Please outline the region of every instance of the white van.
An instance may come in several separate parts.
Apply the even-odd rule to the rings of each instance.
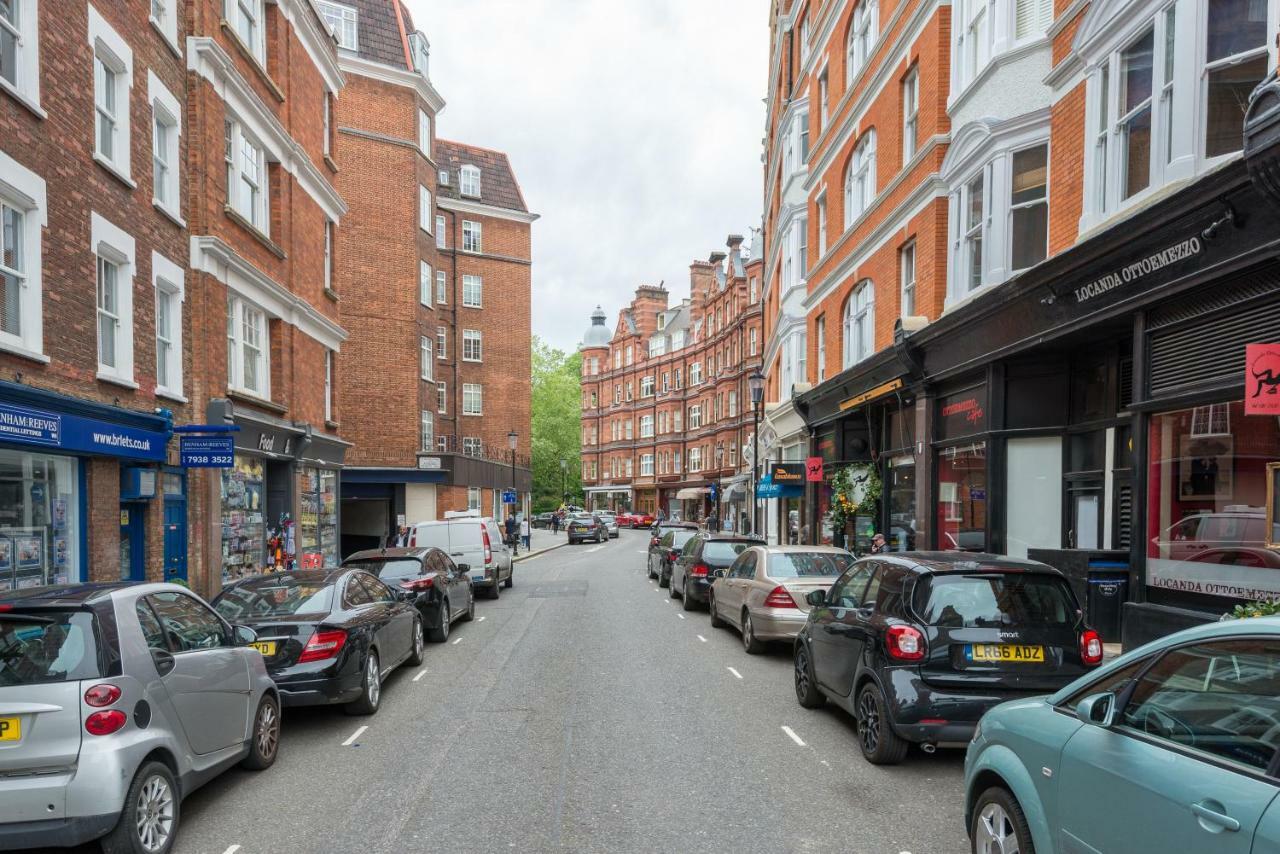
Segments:
[[[486,589],[490,599],[498,599],[502,585],[510,589],[513,583],[513,568],[511,551],[505,544],[498,525],[492,518],[462,515],[444,520],[419,522],[410,527],[409,547],[438,547],[457,563],[469,565],[473,586]]]

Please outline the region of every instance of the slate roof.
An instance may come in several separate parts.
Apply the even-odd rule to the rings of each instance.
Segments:
[[[527,213],[528,209],[508,158],[505,153],[457,142],[437,138],[434,149],[435,159],[440,170],[449,172],[449,182],[447,186],[437,185],[438,196],[456,199],[471,199],[461,195],[459,174],[462,166],[469,164],[481,169],[481,195],[477,201],[489,205]]]
[[[395,7],[398,0],[337,0],[345,5],[354,7],[357,11],[357,53],[361,58],[392,66],[404,70],[413,70],[406,60],[403,36],[396,18]],[[406,34],[414,31],[409,11],[401,4]]]

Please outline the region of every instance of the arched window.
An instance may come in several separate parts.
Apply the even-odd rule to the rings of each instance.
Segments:
[[[874,288],[870,279],[859,282],[846,302],[843,321],[843,367],[847,368],[872,355],[875,351],[874,338]]]
[[[862,0],[854,10],[846,41],[846,88],[851,87],[857,75],[867,63],[877,36],[878,17],[877,0]]]
[[[469,164],[461,167],[460,174],[460,190],[462,195],[479,198],[481,194],[481,172],[479,168]]]
[[[874,199],[876,194],[876,175],[875,164],[876,150],[874,129],[870,129],[864,134],[855,147],[846,173],[844,191],[844,229],[850,228],[855,220],[866,210]]]

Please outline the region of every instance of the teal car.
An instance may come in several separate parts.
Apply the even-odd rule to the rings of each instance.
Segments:
[[[1052,695],[1005,703],[990,710],[981,720],[965,759],[966,823],[973,851],[983,854],[1143,854],[1261,854],[1280,851],[1280,657],[1280,617],[1221,622],[1179,632],[1132,651]]]

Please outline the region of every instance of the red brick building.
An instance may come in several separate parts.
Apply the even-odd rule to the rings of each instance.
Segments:
[[[663,286],[641,286],[610,334],[604,312],[598,307],[582,342],[582,478],[590,507],[633,508],[654,514],[660,507],[667,515],[699,520],[714,511],[737,527],[741,525],[748,489],[743,448],[752,438],[752,417],[747,377],[760,367],[762,347],[759,294],[760,260],[744,256],[742,236],[730,235],[726,251],[690,265],[690,296],[673,307]]]

